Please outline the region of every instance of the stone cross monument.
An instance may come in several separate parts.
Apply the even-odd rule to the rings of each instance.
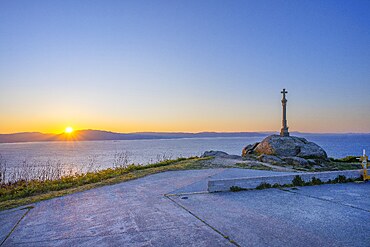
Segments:
[[[288,127],[287,128],[286,112],[286,108],[287,100],[285,96],[288,92],[284,88],[281,92],[283,95],[283,99],[281,100],[283,109],[282,124],[281,133],[280,131],[280,136],[284,137],[289,136]]]

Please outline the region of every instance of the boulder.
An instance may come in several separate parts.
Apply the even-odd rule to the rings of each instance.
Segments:
[[[243,147],[242,154],[243,157],[249,154],[253,154],[254,150],[259,143],[260,142],[255,142],[257,143],[247,145],[244,149]]]
[[[254,148],[252,152],[258,154],[262,154],[278,156],[283,157],[297,157],[311,159],[327,159],[327,155],[325,151],[321,147],[316,144],[312,142],[307,141],[305,138],[295,137],[294,136],[282,137],[278,135],[272,135],[267,137]]]
[[[298,157],[286,157],[282,159],[288,164],[293,166],[297,166],[304,167],[309,166],[309,162],[306,159]]]
[[[320,164],[313,159],[307,159],[308,163],[312,166],[315,166]]]
[[[274,165],[282,165],[287,163],[283,161],[283,160],[276,156],[261,154],[263,155],[258,156],[258,160],[262,162],[267,163]]]
[[[229,155],[228,153],[221,151],[216,151],[210,150],[212,151],[207,151],[203,153],[204,154],[200,156],[203,157],[209,157],[224,158],[233,159],[237,159],[241,160],[241,156],[235,155]]]
[[[204,152],[202,156],[200,157],[223,157],[228,156],[228,153],[221,151],[216,151],[210,150],[212,151],[208,151]]]

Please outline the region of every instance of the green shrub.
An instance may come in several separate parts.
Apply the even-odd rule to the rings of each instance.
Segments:
[[[292,184],[295,186],[304,186],[305,184],[305,183],[299,175],[296,175],[292,181]]]
[[[310,185],[320,185],[324,183],[320,180],[320,179],[313,177],[311,181]]]
[[[339,176],[335,178],[333,182],[336,183],[343,183],[347,182],[347,180],[345,176],[341,175],[339,175]]]
[[[344,158],[339,159],[339,161],[351,163],[354,162],[359,162],[358,158],[360,157],[354,156],[347,156]]]
[[[246,190],[238,186],[231,186],[230,189],[231,192],[237,192],[239,191]]]
[[[258,186],[255,188],[259,190],[265,189],[272,188],[271,184],[263,182],[264,183],[262,183]]]
[[[276,183],[271,187],[274,188],[281,188],[283,186],[281,185],[277,183]]]
[[[337,162],[353,163],[358,163],[359,161],[359,156],[345,156],[347,157],[337,159],[335,158],[329,158],[330,161]]]

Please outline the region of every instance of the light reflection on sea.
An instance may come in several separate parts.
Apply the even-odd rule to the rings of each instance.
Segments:
[[[0,144],[0,153],[7,163],[7,167],[13,167],[18,165],[25,160],[36,163],[44,163],[49,160],[58,161],[69,166],[76,167],[82,164],[87,165],[93,159],[95,164],[99,166],[100,169],[105,168],[112,167],[115,153],[124,152],[128,152],[130,163],[145,164],[157,161],[158,155],[170,158],[197,156],[208,150],[221,150],[231,154],[235,154],[240,155],[242,148],[248,144],[262,140],[264,137],[249,137],[231,138],[187,138],[183,139],[139,140],[99,141],[59,142],[46,142],[24,143]],[[349,155],[361,155],[364,148],[370,152],[370,134],[362,135],[354,134],[352,135],[312,135],[304,136],[310,141],[314,141],[325,149],[330,157],[340,158]]]

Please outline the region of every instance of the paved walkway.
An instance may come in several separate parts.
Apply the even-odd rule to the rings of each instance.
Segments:
[[[223,177],[241,175],[257,176],[275,173],[268,171],[257,171],[241,169],[211,169],[205,170],[166,172],[123,183],[90,190],[34,204],[32,209],[16,209],[0,212],[0,246],[238,246],[366,246],[370,241],[370,184],[344,184],[304,187],[297,190],[284,191],[274,189],[233,193],[192,193],[204,191],[204,183],[210,176]],[[180,195],[167,195],[186,191],[194,194]]]

